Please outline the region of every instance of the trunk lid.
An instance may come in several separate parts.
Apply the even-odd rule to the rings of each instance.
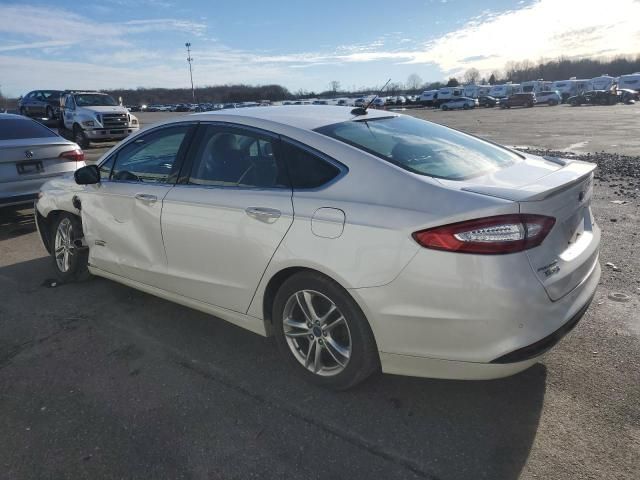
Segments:
[[[6,140],[0,142],[0,183],[9,183],[17,181],[25,181],[36,178],[46,178],[75,170],[79,162],[59,157],[61,153],[80,148],[76,145],[60,137],[47,137],[30,139]]]
[[[536,214],[554,217],[556,221],[552,229],[541,245],[526,251],[531,267],[552,301],[558,300],[578,286],[591,273],[598,259],[600,232],[594,221],[590,206],[593,190],[593,171],[597,166],[591,163],[553,158],[544,158],[527,156],[524,161],[488,175],[456,183],[461,190],[487,195],[518,202],[521,213]]]

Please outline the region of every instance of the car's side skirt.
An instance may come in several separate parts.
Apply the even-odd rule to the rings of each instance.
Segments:
[[[92,266],[87,267],[91,274],[111,280],[139,290],[144,292],[205,313],[209,314],[222,319],[240,327],[263,336],[267,336],[264,320],[259,318],[236,312],[190,298],[149,285],[144,284],[100,269]]]

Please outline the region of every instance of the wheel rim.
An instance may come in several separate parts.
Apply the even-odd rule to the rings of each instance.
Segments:
[[[57,266],[60,271],[64,273],[68,272],[70,270],[71,260],[74,253],[74,248],[72,239],[73,229],[71,222],[68,218],[64,218],[59,224],[56,232],[54,244],[54,252]]]
[[[301,290],[290,296],[285,305],[283,316],[283,328],[286,341],[293,355],[300,364],[312,373],[322,376],[333,376],[342,372],[347,366],[351,356],[352,348],[351,334],[345,318],[333,301],[321,293],[311,290]]]

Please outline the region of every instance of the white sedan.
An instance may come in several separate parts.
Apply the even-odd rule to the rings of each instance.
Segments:
[[[478,100],[473,98],[467,97],[460,97],[445,102],[441,104],[441,110],[445,110],[462,109],[466,110],[474,108],[480,105],[479,104]]]
[[[486,379],[510,375],[533,365],[577,323],[592,299],[600,274],[598,255],[600,233],[590,210],[594,164],[522,154],[430,122],[390,112],[329,106],[292,106],[236,109],[187,116],[143,130],[108,151],[98,164],[81,168],[71,177],[45,183],[36,205],[37,227],[57,273],[65,282],[95,274],[211,314],[262,335],[274,335],[286,361],[308,379],[335,389],[349,388],[378,370],[396,374],[459,379]]]

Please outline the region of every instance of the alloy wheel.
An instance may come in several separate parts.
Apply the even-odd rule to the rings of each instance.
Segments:
[[[56,231],[54,244],[56,265],[61,272],[65,273],[70,270],[72,257],[75,253],[75,249],[72,238],[73,232],[73,227],[69,218],[65,218],[60,221]]]
[[[286,341],[292,353],[299,363],[312,373],[322,376],[333,376],[342,372],[346,367],[350,359],[352,351],[352,345],[351,334],[346,319],[333,301],[326,296],[316,291],[310,290],[300,290],[291,295],[285,305],[283,313],[283,328]]]

